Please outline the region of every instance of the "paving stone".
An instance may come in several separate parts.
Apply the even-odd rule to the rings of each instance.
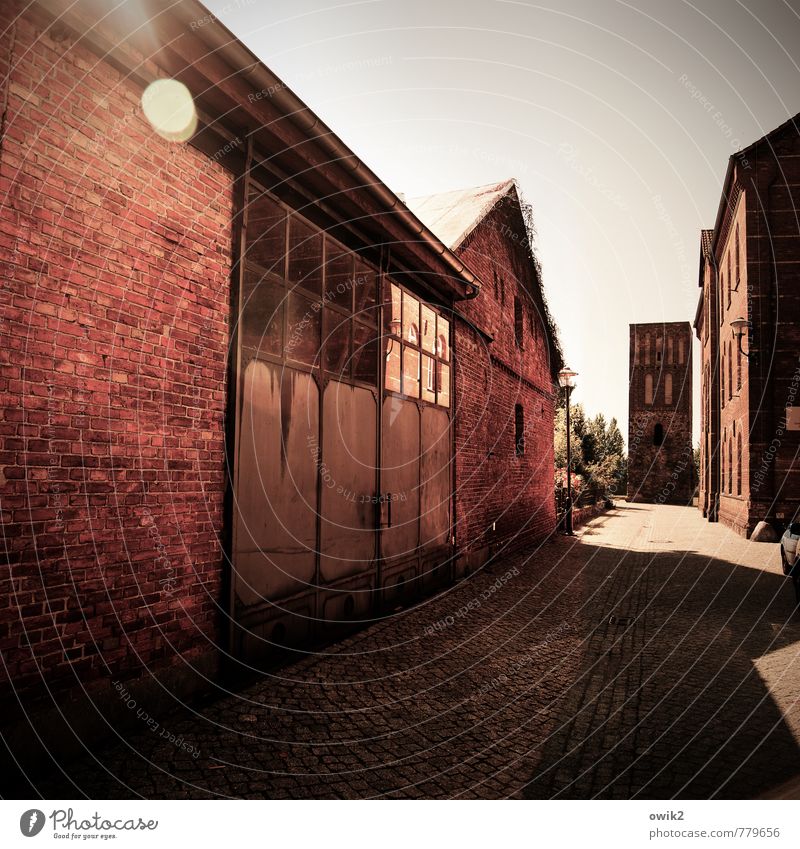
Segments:
[[[798,770],[800,665],[790,647],[800,642],[800,618],[795,614],[792,588],[781,574],[777,547],[747,542],[688,508],[622,504],[571,539],[560,537],[528,556],[519,555],[417,607],[400,613],[237,692],[163,723],[201,751],[198,758],[143,731],[70,765],[69,778],[50,776],[41,781],[40,792],[49,798],[219,798],[592,798],[751,797],[792,777]],[[428,635],[425,627],[452,615],[514,566],[520,572],[486,601],[443,631]]]

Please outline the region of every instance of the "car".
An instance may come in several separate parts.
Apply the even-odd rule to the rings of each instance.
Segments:
[[[800,606],[800,522],[792,522],[786,529],[780,542],[782,568],[784,575],[790,576],[793,582],[797,604]]]

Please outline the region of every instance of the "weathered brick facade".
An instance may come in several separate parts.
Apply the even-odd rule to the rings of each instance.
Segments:
[[[628,452],[628,501],[689,504],[694,494],[691,430],[692,420],[692,340],[691,327],[688,322],[636,324],[630,326],[629,423]]]
[[[540,538],[553,531],[553,376],[560,363],[514,183],[454,254],[426,228],[287,88],[254,59],[240,75],[243,49],[212,21],[195,28],[205,9],[191,0],[169,8],[154,29],[137,27],[138,4],[116,6],[108,24],[102,0],[42,0],[28,8],[6,4],[0,16],[4,111],[0,152],[0,261],[2,272],[0,491],[6,557],[0,573],[0,696],[5,740],[30,735],[29,716],[51,709],[36,725],[54,751],[68,736],[53,723],[61,716],[79,740],[102,734],[93,708],[101,703],[104,724],[128,721],[113,684],[121,680],[161,706],[214,679],[220,652],[237,652],[235,628],[265,642],[237,613],[235,496],[243,350],[260,339],[247,364],[292,357],[289,343],[273,353],[264,341],[273,323],[252,291],[260,278],[288,290],[286,314],[320,266],[292,287],[290,239],[299,229],[325,245],[325,257],[355,262],[373,299],[351,323],[360,336],[343,350],[375,355],[368,380],[353,367],[349,385],[382,399],[389,355],[401,342],[391,324],[393,281],[452,320],[453,392],[448,381],[435,387],[437,403],[425,400],[426,384],[401,405],[419,407],[426,444],[406,465],[420,469],[394,519],[420,489],[429,501],[444,491],[433,532],[428,510],[395,525],[419,523],[438,546],[435,571],[414,549],[391,563],[382,544],[392,523],[377,496],[392,471],[377,464],[355,510],[357,529],[376,541],[363,566],[383,581],[356,585],[351,575],[326,584],[320,567],[305,584],[321,625],[362,618],[416,592],[431,591],[453,577],[453,536],[471,569],[492,545]],[[141,93],[151,79],[183,75],[195,97],[202,119],[189,145],[161,140],[141,113]],[[449,375],[448,346],[427,350],[428,337],[403,330],[403,386],[415,376],[404,352],[416,350]],[[291,363],[292,374],[327,391],[337,376],[318,363],[334,346],[326,337],[308,361]],[[255,397],[258,425],[268,421],[286,436],[288,381],[269,404],[266,391]],[[385,454],[400,448],[390,411],[374,422]],[[309,487],[319,486],[324,470],[304,441],[294,453],[311,467]],[[446,420],[453,419],[444,450],[429,425],[431,410]],[[151,37],[170,44],[153,63],[145,58]],[[325,317],[345,308],[339,303],[319,308]],[[306,608],[288,608],[288,615],[308,620]],[[258,600],[265,609],[276,606],[267,592]],[[274,210],[281,227],[258,216]],[[288,335],[297,316],[286,315],[283,332]],[[327,552],[305,545],[319,563]],[[258,492],[249,499],[259,522]],[[263,473],[283,480],[267,462]],[[243,229],[245,203],[254,204]],[[217,38],[231,49],[210,49]],[[364,424],[351,410],[349,424]]]
[[[0,646],[3,652],[2,693],[11,700],[9,680],[17,693],[54,692],[173,660],[206,652],[215,635],[221,584],[219,536],[222,528],[225,379],[231,251],[232,177],[223,168],[188,145],[170,145],[155,135],[141,114],[140,91],[112,67],[33,11],[19,17],[5,4],[0,54],[7,63],[1,96],[7,102],[0,155],[2,299],[2,416],[0,447],[5,564],[0,575]]]
[[[467,223],[466,231],[457,231],[454,250],[485,283],[478,297],[459,304],[455,318],[455,376],[456,540],[468,570],[484,562],[490,552],[541,540],[556,528],[553,489],[553,432],[556,376],[561,360],[529,242],[521,203],[514,181],[494,185],[471,190],[482,206],[477,219]],[[410,202],[421,207],[420,215],[425,220],[425,198]]]
[[[739,153],[731,156],[711,242],[705,286],[704,322],[715,321],[717,334],[709,334],[707,361],[718,374],[703,385],[703,403],[709,410],[709,419],[720,422],[704,447],[707,466],[715,455],[719,458],[719,474],[709,480],[709,500],[719,499],[719,520],[745,536],[763,519],[779,528],[792,519],[800,504],[800,471],[796,465],[800,444],[800,422],[794,417],[800,385],[800,232],[796,212],[800,199],[800,134],[797,116]],[[730,323],[739,317],[750,322],[740,347]]]

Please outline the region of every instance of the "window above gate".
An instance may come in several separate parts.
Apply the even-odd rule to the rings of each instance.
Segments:
[[[450,323],[433,308],[393,282],[386,280],[384,286],[384,338],[386,355],[385,389],[445,407],[450,406]]]

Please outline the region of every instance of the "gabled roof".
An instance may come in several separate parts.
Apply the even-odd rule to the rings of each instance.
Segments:
[[[557,373],[563,364],[563,356],[556,326],[548,307],[541,281],[541,270],[530,236],[529,226],[525,219],[527,208],[520,195],[515,178],[511,178],[497,183],[409,199],[405,202],[410,210],[451,250],[458,255],[463,251],[465,241],[469,236],[503,200],[512,194],[526,232],[525,242],[515,242],[525,249],[534,271],[534,291],[529,292],[540,310],[549,346],[552,377],[557,381]]]
[[[451,250],[456,250],[481,221],[485,218],[498,202],[516,188],[515,179],[509,179],[498,183],[408,199],[405,205]]]
[[[790,130],[796,134],[800,133],[800,112],[749,145],[734,153],[729,157],[727,169],[723,183],[722,192],[716,218],[712,246],[715,251],[717,242],[719,238],[728,205],[728,199],[734,172],[737,162],[747,164],[748,156],[764,145],[768,146],[771,151],[773,142]]]
[[[757,147],[766,142],[771,142],[788,130],[793,129],[796,135],[800,130],[800,112],[790,118],[786,121],[746,147],[732,155],[738,157],[751,152]]]

